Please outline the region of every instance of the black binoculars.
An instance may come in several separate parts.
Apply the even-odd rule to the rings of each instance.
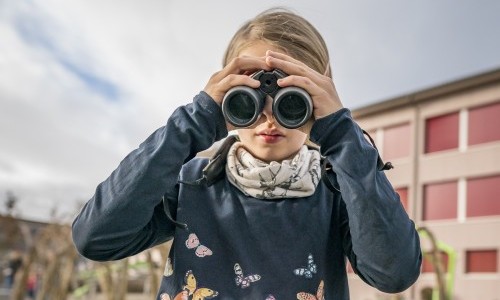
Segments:
[[[293,86],[282,88],[278,86],[277,80],[289,76],[281,70],[276,69],[272,71],[267,71],[261,70],[251,75],[252,78],[259,80],[261,84],[259,88],[255,89],[245,86],[236,86],[230,89],[225,95],[222,104],[223,115],[227,121],[236,127],[247,127],[252,125],[259,119],[265,104],[266,95],[273,97],[272,107],[274,118],[281,125],[286,128],[292,129],[300,127],[306,123],[310,118],[312,114],[312,100],[309,94],[301,88]]]

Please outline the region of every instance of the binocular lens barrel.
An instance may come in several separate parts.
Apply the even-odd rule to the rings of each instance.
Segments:
[[[256,108],[254,101],[252,101],[251,97],[243,93],[238,93],[240,94],[235,94],[229,102],[228,110],[230,111],[235,119],[242,120],[241,122],[246,122],[252,118],[255,114]]]
[[[283,127],[292,129],[303,126],[310,118],[312,114],[312,101],[308,93],[302,89],[297,87],[288,87],[283,89],[282,89],[277,93],[273,102],[273,113],[276,119]]]
[[[280,88],[277,84],[277,80],[287,75],[278,70],[271,72],[267,72],[261,71],[252,77],[261,81],[261,85],[259,89],[254,89],[247,86],[238,86],[234,87],[227,92],[223,100],[222,107],[223,114],[227,121],[236,127],[247,127],[255,123],[262,113],[267,95],[273,97],[273,102],[272,104],[274,117],[279,124],[286,128],[293,129],[303,126],[310,118],[312,114],[312,101],[310,95],[303,89],[296,87],[290,87]]]
[[[261,113],[265,99],[262,99],[258,92],[251,88],[246,86],[238,86],[231,89],[226,93],[222,106],[223,115],[227,121],[236,127],[248,127],[257,121]]]

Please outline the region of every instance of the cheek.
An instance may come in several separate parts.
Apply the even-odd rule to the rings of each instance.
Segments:
[[[298,129],[299,130],[304,133],[304,134],[309,135],[311,130],[314,123],[314,119],[312,117],[308,122]]]
[[[306,142],[308,135],[305,133],[299,130],[296,130],[298,131],[294,133],[293,138],[293,143],[298,145],[301,146]]]
[[[250,139],[253,134],[253,133],[252,129],[238,129],[237,132],[240,139],[240,141],[244,142],[246,140]]]

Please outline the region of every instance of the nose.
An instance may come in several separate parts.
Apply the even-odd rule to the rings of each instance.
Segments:
[[[269,96],[266,96],[265,103],[262,113],[266,118],[268,123],[274,123],[275,120],[274,119],[272,107],[272,103],[273,99]]]

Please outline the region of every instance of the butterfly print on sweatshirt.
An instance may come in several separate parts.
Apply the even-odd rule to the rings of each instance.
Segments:
[[[196,234],[192,233],[190,233],[185,243],[186,247],[189,249],[195,249],[195,254],[199,257],[211,256],[214,253],[209,248],[201,244]]]
[[[234,266],[234,270],[236,275],[235,281],[237,286],[241,286],[241,288],[245,288],[249,287],[251,283],[255,282],[261,279],[261,276],[257,274],[250,275],[246,276],[244,276],[242,269],[238,263],[237,262]]]
[[[307,265],[306,267],[302,267],[298,268],[293,271],[295,275],[300,276],[304,276],[305,278],[309,278],[309,279],[313,277],[313,274],[316,274],[317,270],[317,266],[314,263],[313,255],[309,253],[307,261],[308,259]]]
[[[305,292],[301,292],[297,293],[297,299],[300,300],[324,300],[324,281],[322,280],[319,285],[319,286],[315,295]]]

